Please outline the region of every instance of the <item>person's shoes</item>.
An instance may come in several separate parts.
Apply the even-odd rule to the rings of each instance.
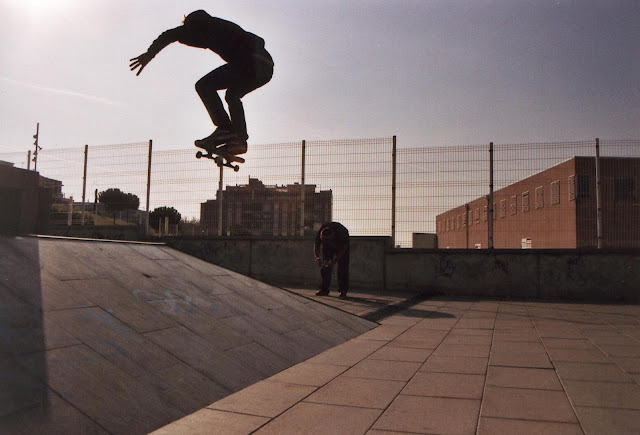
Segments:
[[[347,292],[340,292],[339,297],[339,298],[343,299],[347,299],[348,298],[347,296]]]
[[[237,155],[246,153],[248,148],[247,143],[248,142],[237,139],[232,141],[231,141],[226,144],[217,148],[223,152],[234,155]]]
[[[195,146],[203,148],[209,150],[218,146],[238,139],[236,134],[230,130],[225,128],[218,127],[211,135],[205,138],[195,141]]]
[[[329,291],[327,290],[320,290],[315,294],[318,296],[327,296],[329,293]]]

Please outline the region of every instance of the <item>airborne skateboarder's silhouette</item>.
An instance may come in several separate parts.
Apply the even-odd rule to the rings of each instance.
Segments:
[[[207,110],[216,129],[210,136],[196,141],[196,145],[209,150],[226,143],[223,151],[232,154],[246,153],[248,136],[243,106],[241,100],[243,96],[269,82],[272,78],[274,64],[272,58],[265,48],[265,41],[258,36],[244,30],[235,23],[211,16],[202,9],[186,15],[181,26],[163,32],[151,45],[146,52],[132,59],[130,66],[132,71],[138,70],[136,75],[140,74],[145,67],[163,48],[176,41],[189,46],[209,49],[218,54],[227,63],[204,76],[195,85],[196,90]],[[228,105],[229,114],[225,109],[217,91],[227,89],[225,99]]]

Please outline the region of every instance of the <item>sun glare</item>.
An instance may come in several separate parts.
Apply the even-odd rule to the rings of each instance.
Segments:
[[[24,10],[32,17],[41,17],[67,8],[71,2],[71,0],[19,0],[19,6]]]

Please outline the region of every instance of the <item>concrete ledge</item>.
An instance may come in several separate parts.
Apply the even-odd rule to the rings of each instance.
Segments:
[[[635,303],[640,301],[640,253],[636,250],[493,250],[429,250],[395,249],[386,252],[386,290],[425,290],[450,295],[519,298],[622,301]]]
[[[389,237],[351,237],[350,281],[352,290],[374,290],[422,292],[455,296],[557,299],[640,303],[640,251],[616,249],[591,250],[452,250],[416,249],[392,249]],[[319,273],[312,254],[313,238],[292,238],[271,239],[231,238],[207,239],[166,239],[167,244],[186,253],[259,280],[284,287],[315,287],[319,279]]]
[[[292,237],[288,238],[230,238],[192,239],[186,238],[165,240],[169,246],[217,265],[268,283],[285,286],[315,286],[319,278],[318,268],[313,256],[314,237]],[[352,288],[367,289],[382,289],[384,285],[385,261],[386,252],[391,242],[389,237],[351,237],[351,249],[350,280]]]

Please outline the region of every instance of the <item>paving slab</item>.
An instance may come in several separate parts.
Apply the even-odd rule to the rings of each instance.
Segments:
[[[636,410],[622,409],[602,408],[586,407],[576,406],[576,411],[585,433],[592,434],[603,434],[607,433],[618,434],[635,434],[640,433],[640,411]]]
[[[486,386],[492,386],[514,388],[530,389],[553,390],[562,391],[563,389],[555,369],[542,369],[514,367],[489,366],[486,379]]]
[[[415,375],[407,384],[402,393],[408,395],[427,396],[457,398],[472,399],[481,399],[483,394],[485,379],[484,375],[432,372],[420,372]]]
[[[364,434],[376,421],[383,411],[378,409],[350,407],[304,402],[300,402],[286,412],[271,421],[254,433],[262,435],[269,434],[303,434],[320,435],[346,433],[344,434]]]
[[[269,421],[269,419],[265,417],[254,416],[208,409],[202,409],[175,422],[170,426],[166,426],[155,431],[151,434],[160,435],[178,433],[198,435],[207,435],[213,433],[236,434],[238,435],[251,433]]]
[[[574,411],[566,395],[561,391],[554,391],[518,388],[510,388],[487,386],[483,399],[482,415],[489,417],[564,422],[573,423],[577,421]]]
[[[431,397],[400,395],[387,409],[374,425],[372,429],[417,433],[462,433],[473,434],[476,430],[481,401],[477,400]]]
[[[266,380],[254,384],[211,405],[207,408],[219,410],[266,417],[276,417],[310,394],[315,391],[315,387],[277,382]]]
[[[640,386],[635,383],[620,383],[600,382],[577,380],[565,380],[564,383],[566,391],[573,404],[579,406],[640,410]]]
[[[525,434],[548,435],[581,435],[584,433],[579,423],[562,423],[545,421],[523,420],[485,417],[481,417],[477,433],[479,435],[508,434]],[[605,430],[600,432],[592,432],[595,433],[608,433],[609,427]],[[611,433],[622,433],[615,431]]]
[[[405,382],[381,379],[374,379],[354,378],[346,376],[340,376],[318,390],[304,400],[308,402],[320,403],[365,408],[386,409],[405,386]]]

